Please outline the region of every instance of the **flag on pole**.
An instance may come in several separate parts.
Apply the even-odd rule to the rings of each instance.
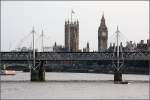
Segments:
[[[71,23],[72,21],[72,14],[76,14],[75,13],[71,8]]]

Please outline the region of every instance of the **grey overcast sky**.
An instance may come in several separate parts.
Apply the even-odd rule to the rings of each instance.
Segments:
[[[5,51],[26,45],[27,46],[31,45],[31,40],[31,36],[29,36],[30,39],[25,39],[24,38],[25,42],[20,41],[31,32],[33,24],[36,32],[37,39],[43,28],[45,36],[46,35],[50,37],[45,40],[45,46],[52,46],[55,41],[60,45],[64,45],[64,26],[65,20],[70,19],[70,13],[72,8],[76,12],[73,16],[73,20],[79,19],[79,45],[80,49],[86,46],[87,41],[89,41],[91,50],[97,50],[98,46],[98,29],[103,12],[105,17],[107,27],[108,27],[109,40],[111,41],[111,37],[113,33],[115,33],[118,24],[120,32],[126,37],[126,40],[131,40],[137,43],[142,39],[146,41],[149,36],[149,1],[1,1],[1,24],[2,46],[2,50]],[[36,42],[36,47],[40,46],[40,42]],[[29,43],[25,43],[27,40]],[[40,39],[36,40],[40,41]]]

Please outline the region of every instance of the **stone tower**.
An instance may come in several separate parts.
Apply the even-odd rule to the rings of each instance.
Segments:
[[[103,51],[107,49],[107,45],[108,35],[107,25],[106,27],[105,21],[104,14],[102,16],[100,25],[98,29],[98,52],[99,52]]]
[[[70,26],[69,21],[65,21],[65,47],[68,52],[70,49],[70,36],[69,32],[70,30]]]
[[[67,51],[72,52],[78,52],[79,48],[79,22],[77,21],[72,22],[66,21],[65,24],[65,47]]]

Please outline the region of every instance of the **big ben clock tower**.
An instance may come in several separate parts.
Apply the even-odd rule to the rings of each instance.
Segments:
[[[106,27],[104,15],[104,13],[101,20],[100,28],[99,26],[98,33],[98,52],[99,52],[103,51],[107,49],[107,45],[108,35],[107,25]]]

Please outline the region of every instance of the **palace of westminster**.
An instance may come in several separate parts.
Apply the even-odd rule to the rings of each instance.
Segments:
[[[91,52],[90,49],[90,47],[88,41],[86,47],[81,50],[79,48],[79,23],[78,19],[77,21],[71,21],[67,20],[69,21],[65,21],[64,30],[65,33],[64,34],[65,38],[64,39],[65,43],[64,46],[60,45],[57,45],[56,41],[55,43],[51,50],[50,51],[49,47],[44,47],[43,50],[47,52],[51,51],[54,52]],[[98,49],[97,51],[100,52],[110,51],[114,50],[115,44],[114,42],[112,46],[112,42],[108,48],[108,30],[105,22],[104,13],[102,16],[100,25],[98,29]],[[123,50],[129,52],[139,51],[143,51],[145,52],[150,51],[150,39],[148,39],[146,44],[145,42],[144,44],[144,40],[142,40],[138,43],[137,44],[133,43],[131,42],[133,41],[127,41],[127,43],[125,47],[124,48],[121,42],[120,45],[121,47],[122,45]],[[28,50],[25,46],[18,51],[28,51],[29,49]],[[92,51],[95,52],[96,52],[96,51]]]
[[[62,46],[57,46],[55,42],[55,44],[53,48],[53,51],[56,52],[81,52],[82,50],[79,50],[79,22],[78,20],[73,22],[68,20],[69,21],[65,21],[65,45],[64,49]],[[105,23],[105,19],[103,14],[101,21],[100,27],[98,29],[98,49],[99,53],[101,51],[107,50],[108,33],[107,27]],[[83,48],[83,52],[90,52],[89,43],[86,44],[88,45],[84,48]]]
[[[65,21],[65,47],[66,51],[73,52],[78,52],[82,50],[79,50],[79,24],[78,20],[74,22]],[[107,49],[107,48],[108,32],[107,27],[105,23],[105,21],[104,14],[102,17],[100,26],[98,30],[98,50],[99,52]],[[88,52],[90,51],[89,44],[90,43],[87,43],[87,47],[85,48],[83,48],[83,52]]]
[[[85,52],[90,52],[90,49],[89,44],[88,42],[85,48],[82,49],[84,50],[79,50],[79,22],[78,20],[73,22],[68,20],[69,21],[65,21],[65,45],[64,47],[60,45],[57,45],[55,41],[55,45],[53,47],[53,51],[56,52],[82,52],[80,51]],[[108,48],[108,30],[105,22],[104,13],[102,16],[100,25],[98,29],[98,52],[111,51],[112,51],[115,46],[115,44],[110,43],[110,45]],[[124,50],[125,51],[130,52],[138,50],[146,52],[146,51],[150,51],[150,41],[148,38],[147,43],[144,43],[144,40],[141,40],[140,43],[134,44],[136,43],[132,43],[132,41],[127,42],[126,47],[123,47],[122,43],[120,43],[120,46],[122,46]]]

